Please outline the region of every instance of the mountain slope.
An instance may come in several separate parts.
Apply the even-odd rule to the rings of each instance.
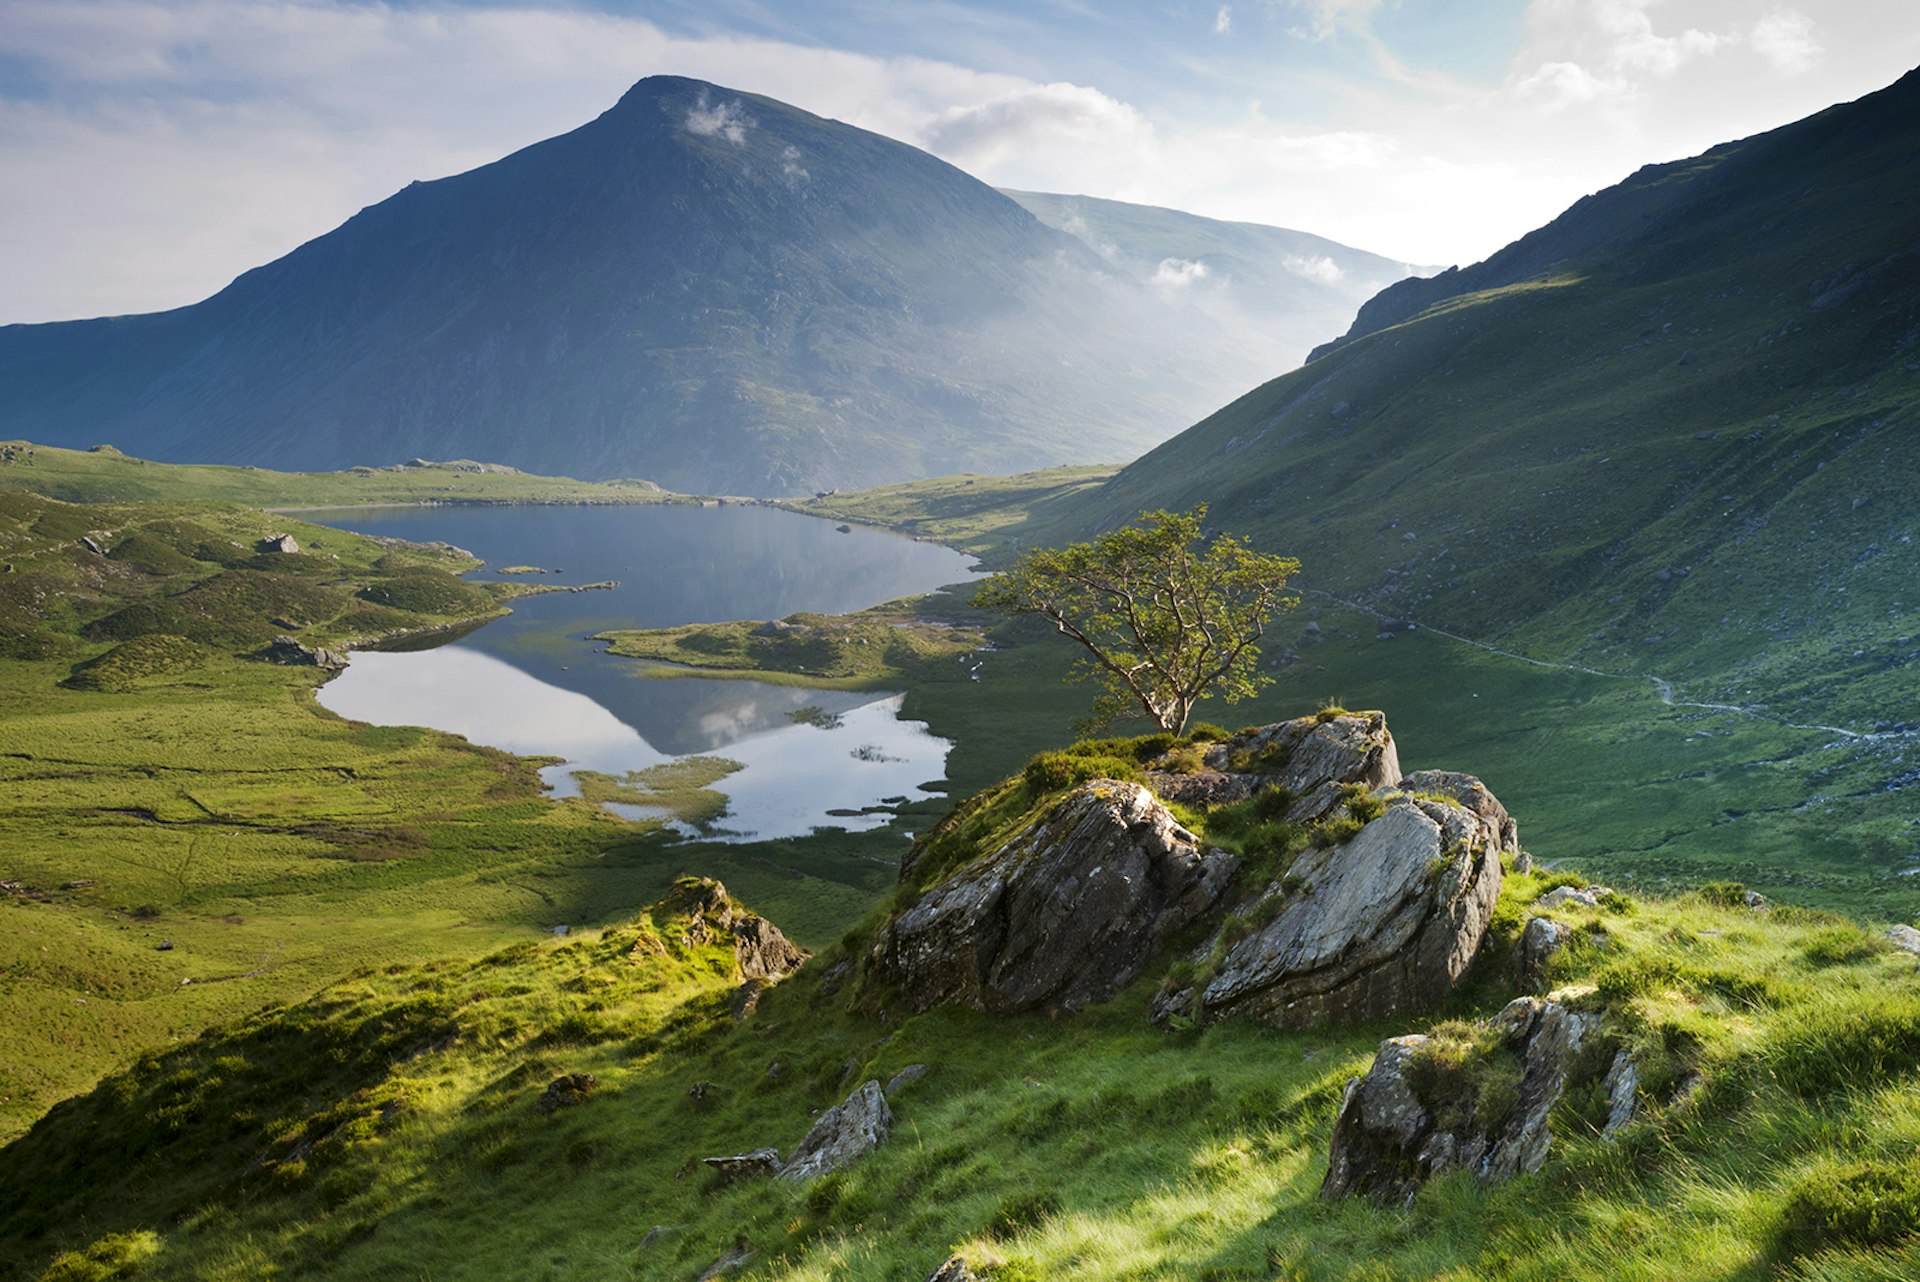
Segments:
[[[1301,364],[1308,351],[1351,322],[1357,308],[1393,282],[1438,270],[1407,264],[1304,232],[1259,224],[1210,219],[1181,211],[1090,197],[1002,190],[1044,223],[1078,237],[1115,268],[1155,290],[1169,307],[1227,320],[1237,334],[1236,353],[1246,360],[1248,384]]]
[[[1210,520],[1301,556],[1310,588],[1541,657],[1686,681],[1686,697],[1742,706],[1765,703],[1781,718],[1887,732],[1912,726],[1910,694],[1919,657],[1920,422],[1920,72],[1880,92],[1779,130],[1635,175],[1479,265],[1392,287],[1363,309],[1351,333],[1304,368],[1249,393],[1076,501],[1064,534],[1110,526],[1143,509],[1211,503]]]
[[[109,440],[148,457],[315,469],[428,457],[482,457],[539,471],[591,476],[644,475],[678,489],[776,494],[976,467],[1011,470],[1051,461],[1126,458],[1247,384],[1248,365],[1222,357],[1221,328],[1172,326],[1156,294],[963,172],[911,147],[765,99],[679,78],[647,78],[596,121],[466,174],[413,185],[200,303],[165,313],[0,329],[0,417],[10,434],[67,446]]]

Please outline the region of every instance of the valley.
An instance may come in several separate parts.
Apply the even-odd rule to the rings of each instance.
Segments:
[[[1301,233],[1119,201],[994,188],[921,150],[763,96],[655,75],[580,129],[396,194],[198,304],[165,313],[0,329],[0,476],[0,1282],[289,1278],[1186,1280],[1592,1277],[1891,1282],[1920,1272],[1920,724],[1912,704],[1920,638],[1920,270],[1912,213],[1919,73],[1790,125],[1641,170],[1475,265],[1435,272]],[[1299,599],[1261,623],[1252,697],[1164,722],[1087,723],[1095,692],[1045,608],[976,599],[983,576],[1047,560],[1142,649],[1221,655],[1219,538],[1244,540]],[[1142,567],[1107,535],[1190,511],[1198,538]]]

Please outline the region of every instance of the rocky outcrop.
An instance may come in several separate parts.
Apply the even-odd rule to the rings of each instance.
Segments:
[[[1396,747],[1381,712],[1310,716],[1244,731],[1203,751],[1198,770],[1169,769],[1180,761],[1173,754],[1149,765],[1149,782],[1159,796],[1186,804],[1220,804],[1243,800],[1269,787],[1285,788],[1295,799],[1283,818],[1299,824],[1322,818],[1336,808],[1344,786],[1358,784],[1370,789],[1394,786],[1402,779]]]
[[[1519,847],[1517,825],[1505,808],[1484,784],[1474,776],[1452,771],[1424,770],[1405,775],[1398,781],[1399,790],[1411,794],[1423,794],[1452,800],[1471,812],[1480,820],[1485,837],[1498,851],[1518,853]]]
[[[867,959],[871,973],[917,1011],[951,1003],[997,1012],[1039,1009],[1070,1011],[1107,999],[1136,979],[1172,935],[1214,913],[1239,862],[1230,853],[1205,849],[1144,786],[1098,779],[1082,786],[1000,848],[930,889],[879,932]]]
[[[1888,929],[1884,935],[1885,940],[1895,948],[1909,953],[1920,954],[1920,931],[1906,924],[1896,924]]]
[[[980,1275],[975,1272],[964,1258],[956,1255],[950,1258],[937,1267],[924,1282],[981,1282]]]
[[[1154,1002],[1154,1016],[1163,1023],[1180,1018],[1210,1022],[1241,1015],[1295,1029],[1328,1022],[1375,1019],[1430,1007],[1446,995],[1471,963],[1485,934],[1501,884],[1500,852],[1488,837],[1495,827],[1459,803],[1388,792],[1378,795],[1384,808],[1344,844],[1314,847],[1298,857],[1270,895],[1282,896],[1269,921],[1233,944],[1210,975],[1194,986],[1162,993]]]
[[[345,669],[349,662],[346,652],[308,646],[289,636],[279,634],[260,656],[273,663],[291,666],[314,666],[331,670]]]
[[[257,540],[256,549],[259,553],[276,554],[294,554],[301,551],[297,541],[289,534],[281,533]]]
[[[742,979],[774,983],[796,971],[813,954],[789,940],[774,924],[739,906],[721,883],[710,878],[686,877],[677,882],[667,906],[686,917],[680,942],[685,948],[703,946],[729,934]],[[636,951],[647,942],[644,936]]]
[[[1597,1027],[1595,1018],[1538,998],[1517,998],[1485,1026],[1492,1043],[1464,1057],[1437,1054],[1427,1035],[1402,1036],[1382,1043],[1370,1072],[1348,1082],[1335,1123],[1328,1172],[1321,1189],[1323,1197],[1365,1196],[1384,1203],[1410,1202],[1426,1179],[1449,1170],[1467,1170],[1483,1183],[1494,1183],[1539,1170],[1551,1143],[1547,1120],[1551,1108],[1592,1057],[1580,1054]],[[1631,1117],[1637,1080],[1629,1057],[1616,1055],[1605,1080],[1610,1102],[1609,1130]]]
[[[894,1118],[877,1079],[863,1084],[841,1104],[821,1115],[778,1176],[788,1181],[804,1181],[843,1168],[885,1142],[891,1133]]]
[[[1603,886],[1560,886],[1547,891],[1535,901],[1535,907],[1546,909],[1570,906],[1597,908],[1602,897],[1613,892],[1608,888]]]

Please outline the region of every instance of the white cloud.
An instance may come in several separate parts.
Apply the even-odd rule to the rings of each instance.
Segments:
[[[1631,87],[1624,79],[1597,77],[1578,64],[1571,62],[1547,62],[1515,83],[1514,91],[1519,97],[1536,101],[1549,112],[1571,105],[1590,102],[1627,93]]]
[[[1814,22],[1804,14],[1791,10],[1779,10],[1765,16],[1756,23],[1750,35],[1751,46],[1777,71],[1790,75],[1803,74],[1815,65],[1824,50],[1814,37]]]
[[[940,113],[919,132],[927,145],[965,165],[990,165],[1017,151],[1091,145],[1148,148],[1154,144],[1154,127],[1138,110],[1093,88],[1064,83],[1025,86],[985,102],[954,107]]]
[[[1216,13],[1213,25],[1214,34],[1228,34],[1232,28],[1232,14],[1231,5],[1222,4]]]
[[[1345,275],[1343,269],[1330,257],[1325,255],[1307,256],[1290,255],[1282,261],[1288,271],[1323,284],[1333,285],[1341,281]]]
[[[1186,288],[1198,281],[1207,279],[1211,274],[1208,265],[1202,261],[1191,260],[1169,257],[1159,263],[1151,280],[1152,285],[1167,288]]]
[[[1301,25],[1291,28],[1291,34],[1304,39],[1322,41],[1330,39],[1344,30],[1361,30],[1365,28],[1367,19],[1380,8],[1381,0],[1286,0],[1286,7],[1299,16]]]
[[[706,94],[702,93],[694,107],[689,109],[685,122],[686,130],[698,136],[717,136],[737,146],[744,144],[746,130],[755,123],[745,112],[738,101],[710,105]]]

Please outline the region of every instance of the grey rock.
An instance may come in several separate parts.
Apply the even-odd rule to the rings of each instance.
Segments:
[[[293,554],[300,552],[300,547],[295,539],[289,534],[281,533],[259,540],[256,544],[256,550],[262,553]]]
[[[1323,1197],[1365,1196],[1384,1203],[1409,1203],[1425,1180],[1448,1170],[1465,1169],[1487,1185],[1539,1170],[1550,1148],[1547,1114],[1562,1094],[1593,1020],[1556,1003],[1520,997],[1489,1021],[1501,1036],[1501,1047],[1491,1053],[1516,1056],[1521,1074],[1516,1098],[1503,1117],[1477,1118],[1465,1101],[1421,1101],[1412,1088],[1409,1069],[1430,1039],[1418,1034],[1383,1041],[1368,1074],[1348,1082],[1334,1126],[1329,1170],[1321,1189]],[[1465,1120],[1458,1131],[1442,1130],[1440,1113]]]
[[[973,1271],[965,1259],[959,1256],[953,1256],[941,1264],[927,1277],[926,1282],[981,1282],[981,1276]]]
[[[800,1181],[811,1179],[845,1167],[883,1143],[891,1133],[894,1119],[878,1081],[869,1081],[850,1094],[846,1101],[820,1116],[778,1176],[783,1180]]]
[[[1397,785],[1405,793],[1424,793],[1447,797],[1474,814],[1481,822],[1484,838],[1500,852],[1518,852],[1517,824],[1490,790],[1476,777],[1458,772],[1438,770],[1423,770],[1404,775]]]
[[[324,648],[310,647],[287,635],[278,635],[262,654],[268,662],[290,666],[313,666],[331,670],[339,670],[348,666],[349,660],[345,653]]]
[[[1202,758],[1206,770],[1196,775],[1175,775],[1149,770],[1149,782],[1162,797],[1188,804],[1241,800],[1270,785],[1288,789],[1296,800],[1283,818],[1293,823],[1307,823],[1324,817],[1339,805],[1342,788],[1357,783],[1370,790],[1397,785],[1402,778],[1396,747],[1382,712],[1361,712],[1326,718],[1310,716],[1245,731],[1211,747]],[[1207,774],[1226,775],[1233,782],[1223,785]]]
[[[1603,1130],[1603,1136],[1611,1137],[1633,1120],[1637,1110],[1639,1076],[1636,1064],[1628,1052],[1621,1050],[1616,1054],[1602,1085],[1608,1098],[1608,1117]]]
[[[742,1241],[714,1261],[708,1268],[699,1275],[697,1282],[708,1282],[739,1270],[752,1260],[754,1253],[749,1245]]]
[[[677,883],[671,902],[674,908],[688,918],[682,943],[689,947],[705,946],[723,933],[731,935],[736,961],[743,979],[776,982],[797,970],[813,954],[793,943],[772,923],[745,909],[732,900],[724,885],[712,878],[686,878]]]
[[[1516,987],[1524,993],[1540,992],[1546,987],[1546,968],[1549,961],[1565,944],[1572,932],[1569,928],[1548,917],[1534,916],[1527,921],[1515,950],[1513,967]]]
[[[107,550],[97,541],[91,535],[83,536],[79,541],[83,547],[89,551],[102,556],[107,555]]]
[[[746,1179],[768,1178],[780,1173],[783,1167],[778,1150],[771,1148],[760,1148],[743,1154],[703,1158],[702,1164],[716,1171],[727,1184]]]
[[[1743,902],[1748,909],[1758,912],[1769,911],[1771,905],[1767,898],[1758,892],[1750,890],[1744,893]]]
[[[1889,928],[1883,937],[1896,948],[1911,953],[1920,954],[1920,930],[1905,924],[1898,924]]]
[[[1230,948],[1205,988],[1174,991],[1155,997],[1153,1015],[1161,1023],[1180,1017],[1210,1022],[1243,1014],[1282,1027],[1301,1028],[1329,1022],[1375,1019],[1430,1006],[1445,996],[1471,963],[1485,934],[1503,877],[1499,852],[1486,841],[1484,820],[1458,803],[1388,793],[1385,809],[1346,844],[1310,849],[1295,860],[1286,877],[1295,886],[1274,918]]]
[[[899,1091],[924,1077],[930,1071],[929,1066],[923,1063],[917,1063],[904,1066],[887,1083],[883,1092],[889,1099]]]
[[[878,933],[867,966],[917,1012],[950,1003],[991,1011],[1071,1010],[1109,998],[1140,975],[1169,937],[1215,910],[1239,861],[1229,853],[1205,849],[1146,788],[1130,783],[1098,779],[1080,787],[998,850],[935,885]]]
[[[1611,893],[1609,888],[1601,886],[1578,887],[1562,886],[1553,889],[1540,896],[1535,902],[1535,908],[1548,909],[1573,905],[1589,908],[1598,908],[1601,896]]]
[[[1513,864],[1516,873],[1527,874],[1534,871],[1535,863],[1530,853],[1524,850],[1520,850],[1514,855]]]

